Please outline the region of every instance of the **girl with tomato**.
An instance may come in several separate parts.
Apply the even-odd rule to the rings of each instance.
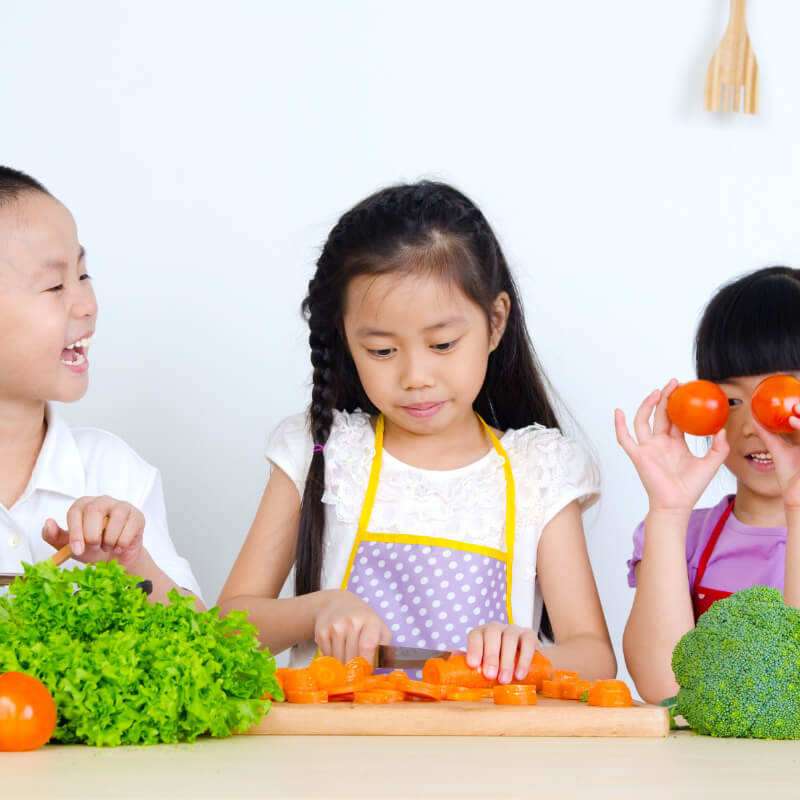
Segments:
[[[94,333],[98,308],[74,220],[69,210],[29,175],[0,165],[0,572],[21,572],[23,562],[39,562],[69,542],[73,557],[64,566],[115,559],[134,576],[141,576],[153,583],[152,599],[164,600],[172,587],[199,595],[199,588],[187,561],[177,554],[168,533],[160,474],[115,435],[92,428],[69,428],[52,401],[73,402],[82,397],[88,388],[89,344]]]
[[[627,666],[643,699],[654,703],[676,694],[678,688],[671,669],[671,654],[677,642],[715,600],[757,584],[782,589],[787,604],[800,605],[800,403],[790,399],[787,428],[793,433],[775,434],[762,425],[770,423],[756,387],[768,376],[777,372],[800,378],[800,270],[773,266],[750,273],[721,288],[708,304],[698,327],[695,350],[697,377],[717,385],[728,399],[729,411],[723,428],[714,435],[708,452],[701,458],[692,454],[676,422],[694,413],[687,407],[667,404],[678,383],[674,380],[649,395],[638,409],[633,424],[635,438],[629,433],[622,410],[615,410],[616,438],[633,463],[649,497],[649,512],[634,534],[634,552],[629,564],[629,584],[637,588],[622,642]],[[713,508],[693,509],[703,492],[723,464],[736,478],[736,495],[726,496]]]

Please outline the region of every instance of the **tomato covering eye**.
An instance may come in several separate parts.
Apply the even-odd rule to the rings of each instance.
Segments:
[[[751,409],[753,414],[764,427],[775,433],[790,433],[795,430],[789,423],[789,419],[793,414],[793,409],[800,401],[800,381],[791,375],[773,375],[760,382],[754,391],[751,400]]]
[[[679,385],[670,395],[667,404],[667,413],[671,421],[683,432],[699,436],[706,436],[715,434],[725,426],[729,411],[729,402],[727,396],[715,383],[704,380],[696,380]]]

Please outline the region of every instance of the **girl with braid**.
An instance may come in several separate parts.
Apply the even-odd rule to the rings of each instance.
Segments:
[[[341,217],[326,241],[302,307],[310,328],[313,386],[309,413],[288,418],[273,433],[266,452],[273,468],[252,528],[219,598],[221,609],[245,608],[259,629],[262,643],[277,653],[291,646],[291,665],[306,666],[317,651],[346,661],[358,655],[371,659],[378,644],[462,651],[487,677],[507,684],[526,675],[535,649],[542,649],[555,667],[577,670],[588,678],[612,677],[617,669],[585,545],[581,512],[598,497],[599,473],[583,447],[561,434],[528,334],[516,288],[495,235],[480,210],[461,193],[442,183],[424,182],[387,188],[365,199]],[[294,597],[278,599],[281,587],[294,566]]]

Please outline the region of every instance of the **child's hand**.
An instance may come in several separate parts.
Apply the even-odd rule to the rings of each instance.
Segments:
[[[505,684],[524,679],[528,674],[534,653],[539,645],[538,637],[531,628],[497,622],[491,622],[485,625],[472,629],[468,635],[466,660],[469,666],[475,668],[482,666],[483,676],[490,680],[497,679],[499,683]]]
[[[753,426],[772,457],[776,478],[780,487],[786,509],[800,509],[800,403],[793,409],[793,416],[789,417],[789,424],[795,429],[795,433],[789,434],[777,434],[768,430],[761,425],[755,415],[751,416]]]
[[[617,440],[633,463],[649,496],[651,510],[682,511],[691,510],[728,455],[729,449],[724,428],[714,436],[711,449],[701,458],[694,456],[687,446],[683,432],[669,419],[666,409],[668,397],[678,384],[673,378],[663,390],[656,390],[648,396],[637,411],[633,426],[639,443],[629,433],[623,412],[615,409],[615,425]],[[652,429],[649,419],[653,413]]]
[[[53,519],[46,520],[41,536],[57,550],[69,542],[75,560],[90,563],[116,559],[124,568],[135,564],[142,550],[142,539],[145,522],[143,513],[129,503],[106,496],[79,498],[67,512],[67,530],[62,530]]]
[[[372,662],[375,649],[379,644],[387,645],[391,643],[392,633],[381,617],[365,602],[351,592],[340,590],[330,590],[322,593],[321,606],[315,618],[314,638],[323,655],[337,657],[343,664],[359,655]]]

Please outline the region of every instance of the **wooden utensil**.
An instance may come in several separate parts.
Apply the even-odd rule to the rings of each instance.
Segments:
[[[729,23],[723,38],[712,59],[707,73],[705,87],[705,109],[713,111],[739,111],[740,107],[746,113],[757,114],[759,105],[759,86],[758,69],[755,55],[752,49],[746,26],[746,0],[731,0]]]

